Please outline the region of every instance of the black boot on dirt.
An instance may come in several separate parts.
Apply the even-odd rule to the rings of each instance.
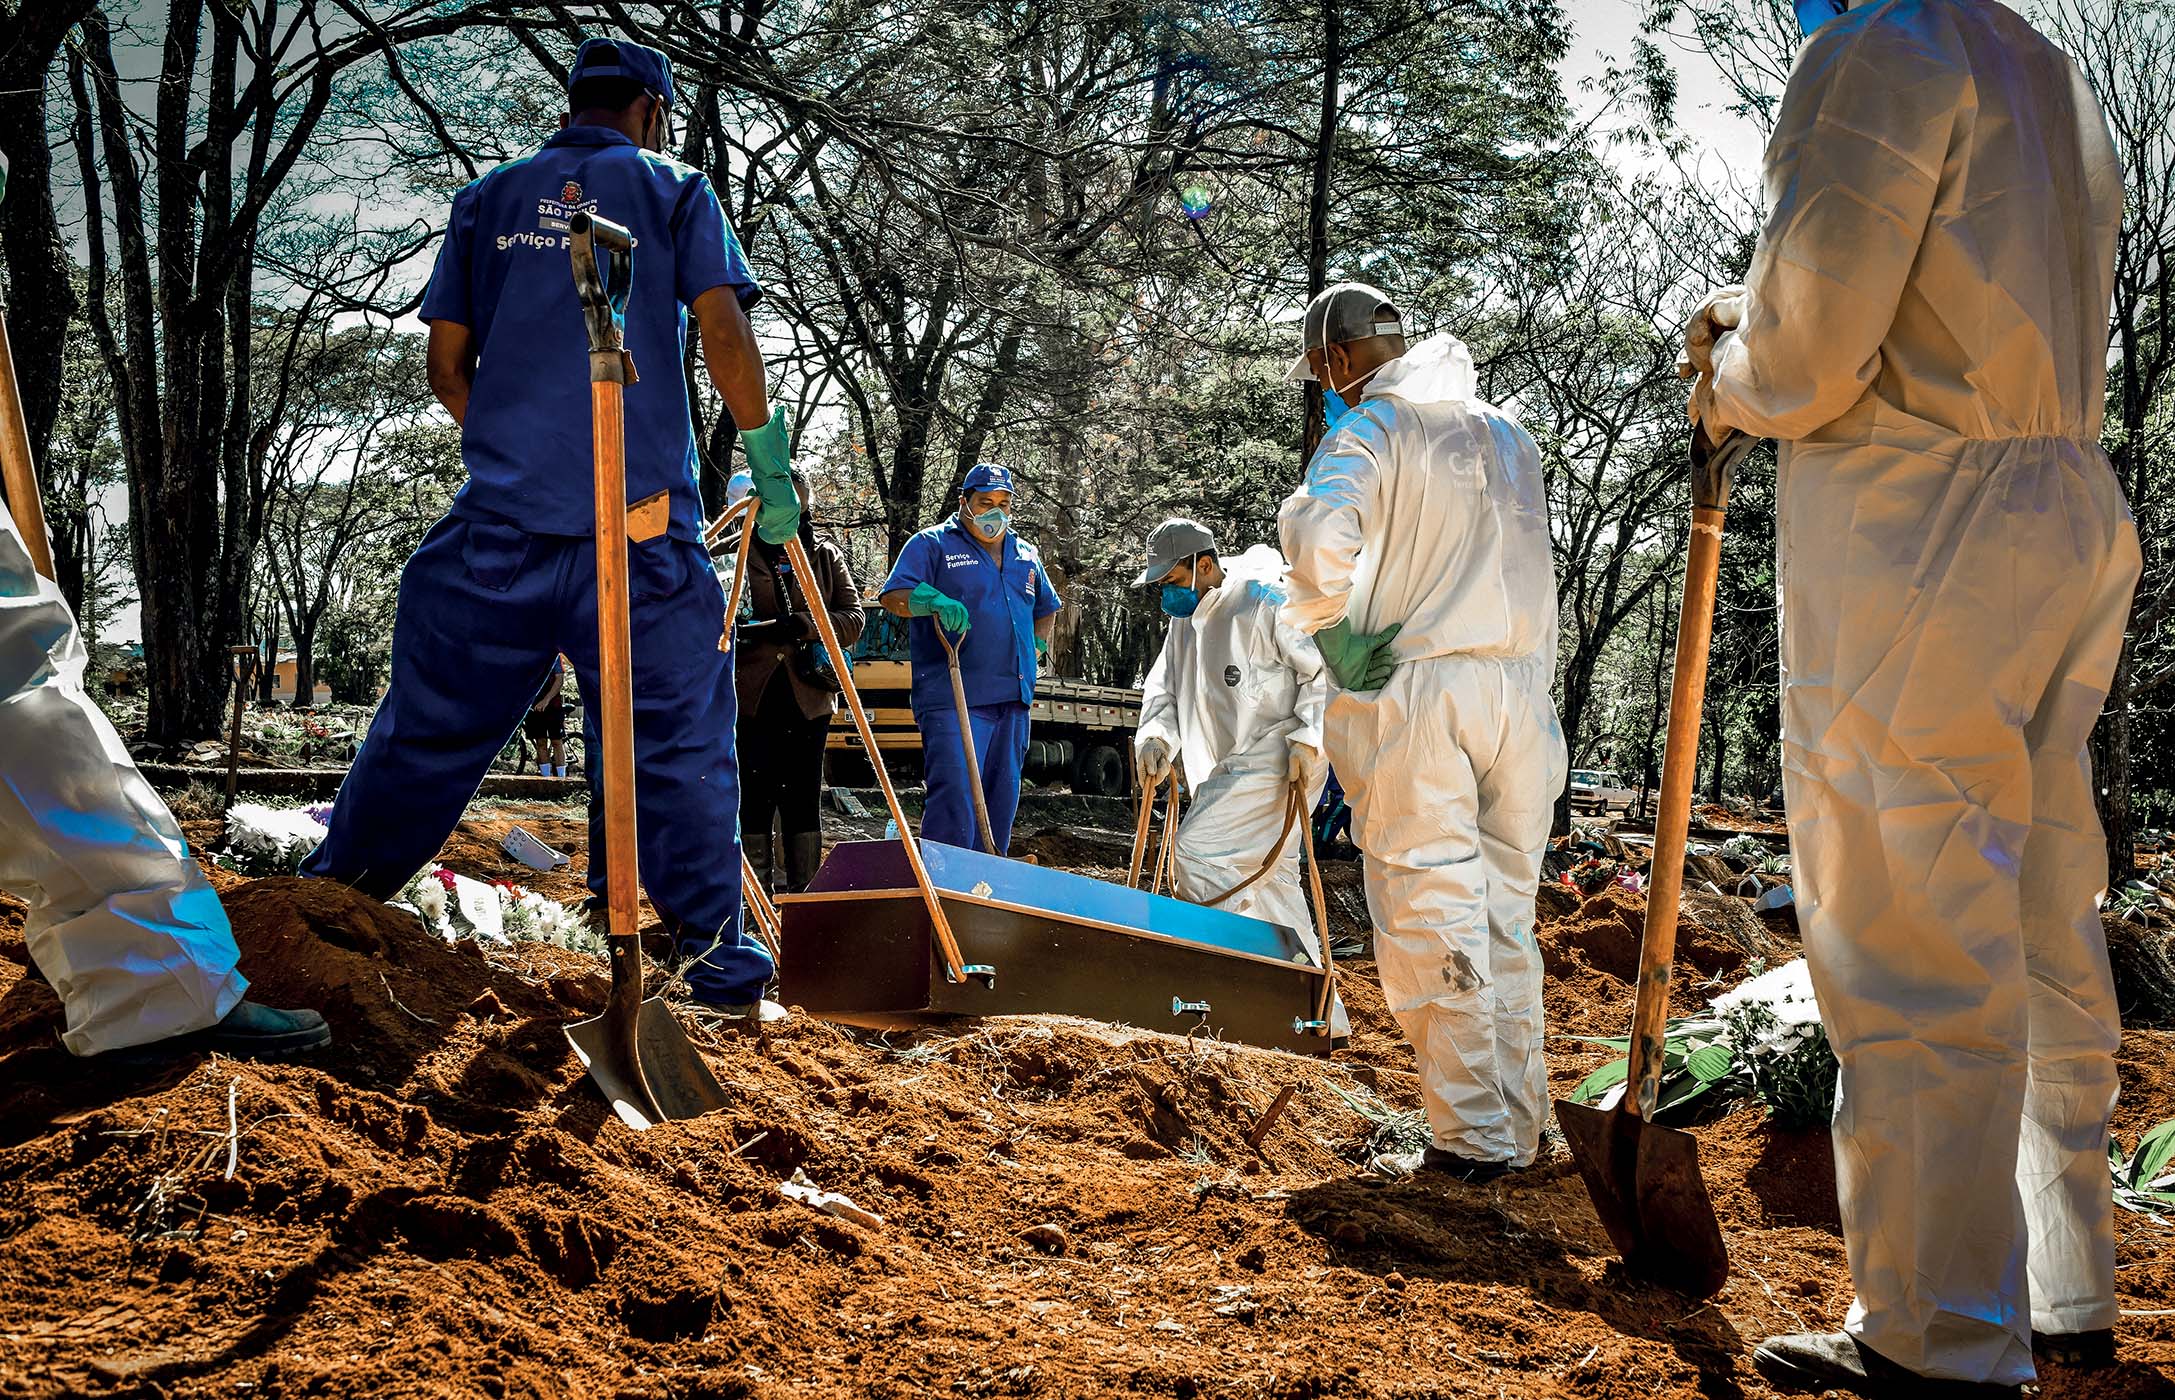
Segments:
[[[2023,1393],[2019,1386],[1925,1377],[1885,1358],[1844,1332],[1792,1334],[1771,1338],[1754,1350],[1754,1368],[1780,1391],[1812,1394],[1834,1389],[1874,1400],[2014,1400]]]
[[[2116,1349],[2112,1328],[2070,1333],[2043,1333],[2035,1330],[2032,1335],[2032,1347],[2035,1358],[2042,1362],[2082,1370],[2095,1370],[2109,1368],[2115,1363]]]
[[[305,1009],[284,1010],[266,1007],[245,999],[235,1005],[219,1023],[201,1033],[203,1046],[222,1054],[240,1058],[275,1058],[310,1051],[331,1043],[330,1027],[319,1013]]]
[[[769,832],[759,834],[743,833],[743,848],[749,864],[756,876],[760,887],[767,896],[775,889],[773,870],[773,840]]]
[[[822,861],[822,838],[820,832],[794,832],[785,837],[785,859],[787,874],[787,892],[798,893],[804,891],[812,881]]]
[[[326,1046],[332,1039],[329,1026],[317,1012],[306,1010],[283,1010],[266,1007],[245,999],[235,1005],[219,1023],[201,1030],[104,1053],[99,1059],[129,1066],[152,1066],[192,1052],[211,1051],[238,1059],[270,1059],[295,1055]]]

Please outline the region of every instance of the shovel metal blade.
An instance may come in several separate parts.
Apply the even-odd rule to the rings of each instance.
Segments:
[[[1606,1110],[1559,1100],[1554,1107],[1572,1156],[1609,1237],[1631,1272],[1702,1299],[1719,1292],[1729,1272],[1726,1248],[1699,1166],[1697,1141],[1690,1133],[1650,1123],[1618,1108]]]
[[[565,1026],[565,1033],[578,1058],[628,1128],[643,1131],[663,1121],[696,1117],[726,1106],[727,1095],[661,997],[641,1002],[634,1040],[635,1056],[631,1061],[624,1050],[625,1038],[614,1033],[612,1012]]]

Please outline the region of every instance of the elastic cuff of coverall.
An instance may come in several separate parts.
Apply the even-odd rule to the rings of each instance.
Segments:
[[[1972,1326],[1970,1339],[1959,1345],[1953,1322],[1947,1330],[1947,1341],[1935,1342],[1924,1335],[1897,1336],[1869,1331],[1857,1314],[1864,1304],[1859,1298],[1842,1327],[1845,1333],[1889,1361],[1928,1380],[2011,1386],[2027,1385],[2037,1377],[2028,1340],[1984,1323]],[[1942,1363],[1941,1356],[1954,1358],[1961,1352],[1982,1353],[1998,1340],[2005,1343],[1984,1375],[1971,1368]]]
[[[96,1016],[88,1024],[68,1027],[61,1035],[62,1045],[78,1058],[140,1047],[206,1029],[217,1024],[245,997],[250,984],[238,970],[229,969],[207,1009],[200,1009],[163,1021],[148,1012],[148,1005],[159,1005],[168,999],[158,995],[140,998]],[[147,1026],[159,1026],[158,1034],[147,1036],[143,1033]]]
[[[2111,1298],[2103,1303],[2045,1308],[2033,1307],[2031,1324],[2034,1332],[2051,1335],[2062,1335],[2107,1330],[2116,1326],[2119,1312],[2118,1303]]]

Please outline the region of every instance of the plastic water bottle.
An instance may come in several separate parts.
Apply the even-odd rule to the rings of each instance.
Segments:
[[[896,820],[887,820],[883,839],[890,840],[896,840],[900,836]]]

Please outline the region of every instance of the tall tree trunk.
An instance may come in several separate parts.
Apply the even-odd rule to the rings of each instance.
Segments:
[[[262,631],[257,680],[260,704],[271,704],[274,697],[279,631],[279,613],[275,602],[267,601],[261,623]]]
[[[1573,741],[1580,732],[1586,710],[1591,700],[1593,674],[1600,650],[1582,641],[1575,646],[1571,657],[1566,664],[1561,686],[1563,700],[1560,716],[1562,733]],[[1555,799],[1552,833],[1560,835],[1570,832],[1572,821],[1569,788],[1568,783]],[[1571,755],[1574,764],[1579,756],[1574,749]]]
[[[1324,66],[1317,137],[1314,152],[1308,224],[1308,296],[1310,300],[1326,288],[1331,174],[1339,120],[1342,44],[1342,22],[1339,0],[1324,0],[1323,19]],[[1303,458],[1310,460],[1323,434],[1324,392],[1319,382],[1308,382],[1304,393]]]
[[[2117,888],[2135,879],[2135,824],[2132,806],[2132,736],[2131,695],[2134,656],[2131,638],[2125,638],[2106,704],[2092,732],[2088,746],[2096,806],[2106,841],[2109,888]]]
[[[4,257],[8,284],[7,321],[33,461],[42,469],[62,395],[62,363],[67,330],[79,307],[54,203],[51,152],[47,138],[45,95],[48,73],[67,31],[91,9],[96,0],[15,0],[10,13],[0,14],[0,152],[9,166],[6,197],[0,200],[0,257]],[[70,605],[81,607],[80,579]]]
[[[314,704],[316,681],[314,666],[314,637],[317,619],[311,618],[296,630],[294,638],[296,666],[295,694],[293,704],[298,708]]]

